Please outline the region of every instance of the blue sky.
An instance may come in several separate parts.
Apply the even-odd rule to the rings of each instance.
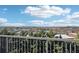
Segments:
[[[48,27],[53,26],[79,26],[79,5],[0,5],[0,26],[50,26]]]

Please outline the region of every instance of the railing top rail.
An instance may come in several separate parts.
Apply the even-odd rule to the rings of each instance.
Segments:
[[[17,38],[22,38],[29,39],[33,39],[46,40],[50,40],[54,41],[54,40],[58,41],[62,41],[73,42],[75,40],[73,39],[67,38],[67,39],[55,38],[42,37],[34,37],[28,36],[30,37],[25,36],[21,36],[9,35],[0,35],[0,37],[4,37]]]

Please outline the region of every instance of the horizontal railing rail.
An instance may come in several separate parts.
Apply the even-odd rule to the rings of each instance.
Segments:
[[[56,41],[54,40],[59,41],[65,41],[70,42],[74,42],[74,39],[70,38],[54,38],[42,37],[34,37],[28,36],[30,37],[24,36],[20,36],[16,35],[18,36],[12,35],[0,35],[0,37],[5,37],[10,38],[8,37],[15,38],[21,38],[32,39],[43,40],[47,40]]]

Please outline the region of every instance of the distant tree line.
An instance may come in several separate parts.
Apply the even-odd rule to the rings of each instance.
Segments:
[[[15,31],[10,29],[5,28],[0,30],[0,35],[16,35],[23,36],[27,36],[40,37],[48,37],[53,38],[56,33],[51,30],[46,30],[34,31],[35,32],[29,31],[23,31],[19,30]]]

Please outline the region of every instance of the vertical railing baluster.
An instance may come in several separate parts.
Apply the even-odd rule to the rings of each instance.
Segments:
[[[38,49],[38,47],[37,49],[38,45],[38,40],[34,40],[36,41],[35,46],[36,44],[36,54]]]
[[[14,38],[15,42],[15,54],[16,52],[16,38]]]
[[[28,49],[29,48],[28,45],[28,39],[26,37],[27,45],[27,54],[29,52]]]
[[[1,52],[1,36],[0,38],[0,54]]]
[[[58,49],[57,53],[60,53],[60,49],[59,42],[61,41],[58,41],[57,44],[57,51]]]
[[[18,51],[19,49],[18,53],[20,53],[20,39],[18,37],[18,42],[19,40],[18,45]]]
[[[63,45],[64,47],[63,43],[65,42],[61,42],[62,52],[63,54],[64,50],[63,52]]]
[[[24,39],[24,52],[26,52],[26,39]]]
[[[10,50],[10,42],[11,38],[8,38],[7,42],[8,40],[8,52],[11,52],[12,51],[12,47]]]
[[[44,52],[44,40],[43,42],[43,54]]]
[[[46,40],[46,53],[48,53],[48,40]]]
[[[31,38],[30,40],[30,54],[31,52]]]
[[[35,51],[34,45],[35,46],[34,42],[35,38],[33,41],[33,38],[31,43],[33,43],[32,46],[32,52],[30,53],[34,53]]]
[[[67,46],[67,42],[65,42],[65,53],[69,52],[68,51]]]
[[[50,54],[51,52],[51,41],[49,41],[50,47]]]
[[[6,53],[8,53],[8,39],[9,41],[8,37],[4,40],[6,40]]]
[[[53,51],[55,54],[55,41],[53,41]]]
[[[76,53],[76,43],[74,41],[74,53]]]
[[[71,43],[69,44],[70,46],[69,45],[70,50],[70,54],[72,51],[71,47],[72,47]]]

